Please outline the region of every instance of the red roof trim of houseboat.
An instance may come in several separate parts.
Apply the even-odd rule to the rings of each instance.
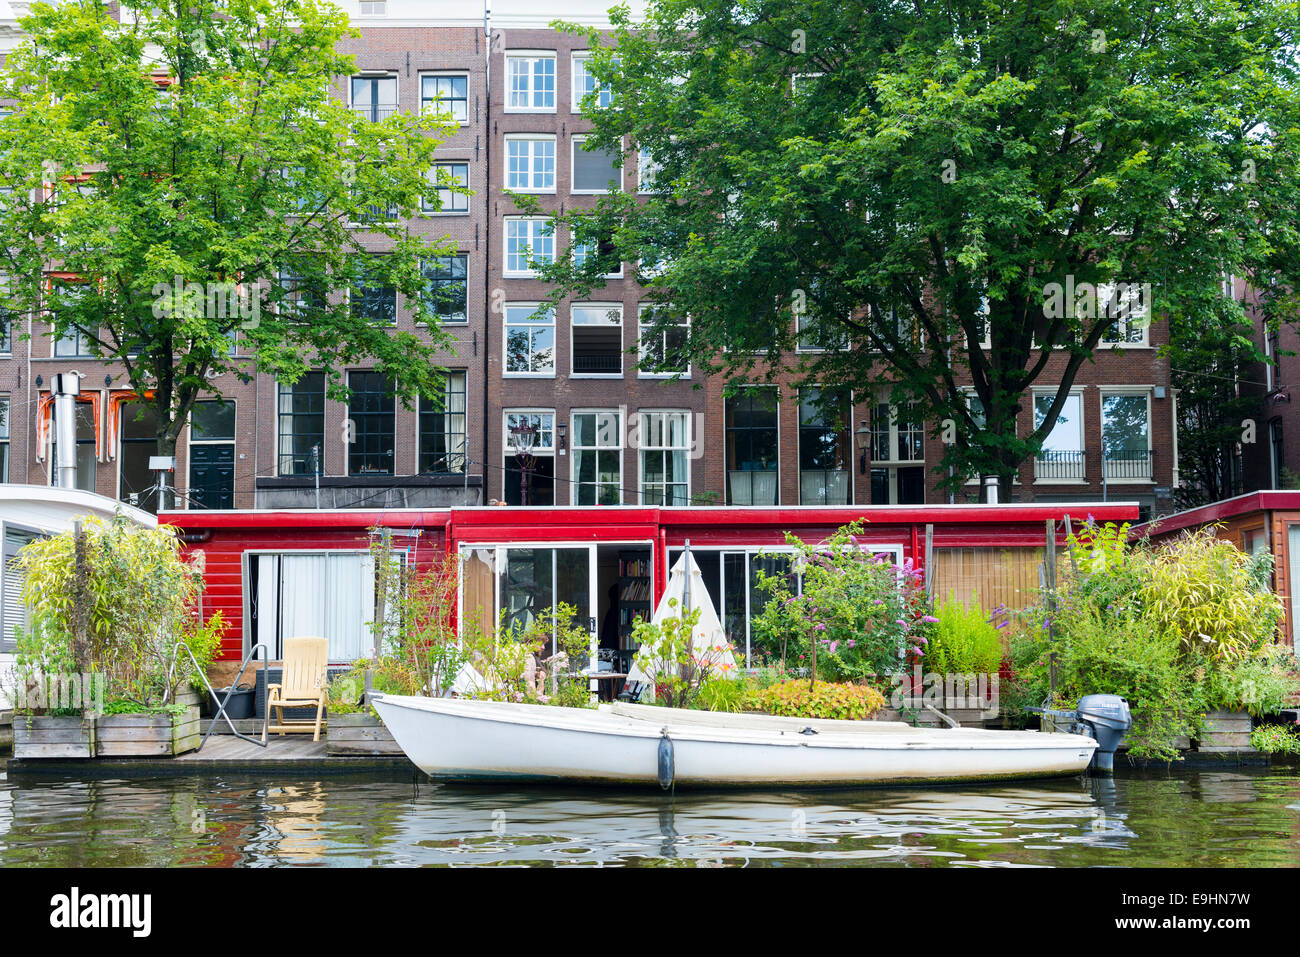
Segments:
[[[1139,538],[1145,535],[1160,536],[1259,511],[1300,510],[1300,491],[1288,490],[1263,490],[1244,494],[1180,512],[1131,528],[1130,538]]]

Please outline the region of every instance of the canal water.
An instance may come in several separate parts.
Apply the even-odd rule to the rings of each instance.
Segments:
[[[249,776],[79,781],[0,777],[0,866],[271,866],[275,865],[782,866],[832,865],[962,867],[1081,866],[1288,866],[1300,864],[1300,774],[1293,768],[1236,768],[1117,776],[1116,780],[1072,779],[975,787],[767,793],[636,793],[441,785],[406,776],[282,780],[272,785]]]

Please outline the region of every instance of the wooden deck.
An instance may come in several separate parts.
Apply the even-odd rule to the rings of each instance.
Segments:
[[[266,749],[232,735],[214,733],[200,750],[173,757],[21,760],[10,758],[5,767],[10,774],[47,774],[95,777],[148,777],[177,774],[196,775],[214,772],[248,774],[264,777],[269,773],[321,774],[396,772],[406,774],[419,772],[404,755],[388,756],[328,756],[324,739],[313,741],[310,734],[271,735]]]

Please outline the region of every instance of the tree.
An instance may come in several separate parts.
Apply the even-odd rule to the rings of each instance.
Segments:
[[[611,44],[589,27],[558,25],[589,36],[591,70],[612,100],[603,110],[591,95],[585,105],[595,126],[587,147],[640,156],[653,175],[654,193],[614,192],[555,218],[602,255],[559,261],[544,271],[560,296],[588,294],[615,260],[640,263],[640,277],[658,302],[655,330],[689,315],[687,354],[695,367],[736,380],[769,374],[782,364],[806,383],[888,384],[895,403],[912,402],[948,446],[941,468],[955,485],[975,474],[998,475],[1006,492],[1020,463],[1037,452],[1057,421],[1078,371],[1104,343],[1141,334],[1142,324],[1216,288],[1225,271],[1245,276],[1266,268],[1296,276],[1297,122],[1296,9],[1283,1],[1201,3],[953,0],[944,4],[880,0],[652,0],[642,23],[617,12]],[[1016,435],[1016,421],[1034,384],[1050,385],[1030,435]],[[824,352],[796,351],[799,326]]]
[[[120,362],[134,391],[157,412],[157,453],[170,456],[196,398],[219,389],[220,376],[267,372],[292,383],[308,369],[324,367],[331,397],[347,398],[345,367],[366,362],[387,375],[401,399],[439,396],[442,373],[433,357],[447,339],[434,318],[422,266],[425,258],[452,251],[404,226],[423,204],[437,208],[437,189],[453,185],[428,176],[445,118],[396,114],[375,122],[350,110],[332,91],[336,79],[353,73],[353,59],[335,49],[352,31],[343,12],[325,0],[123,0],[118,20],[97,0],[71,0],[56,6],[37,2],[21,23],[25,36],[0,71],[0,98],[15,101],[13,113],[0,119],[0,275],[8,277],[3,306],[50,321],[53,337],[80,336],[93,356]],[[429,326],[428,336],[396,331],[382,319],[399,291]],[[363,235],[385,244],[384,256],[367,255]]]

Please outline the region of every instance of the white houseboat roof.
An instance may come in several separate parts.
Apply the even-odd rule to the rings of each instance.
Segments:
[[[110,521],[118,511],[134,523],[151,528],[157,526],[156,516],[138,508],[101,495],[81,490],[29,484],[0,484],[0,524],[10,524],[45,533],[57,533],[71,529],[74,520],[91,516]]]

